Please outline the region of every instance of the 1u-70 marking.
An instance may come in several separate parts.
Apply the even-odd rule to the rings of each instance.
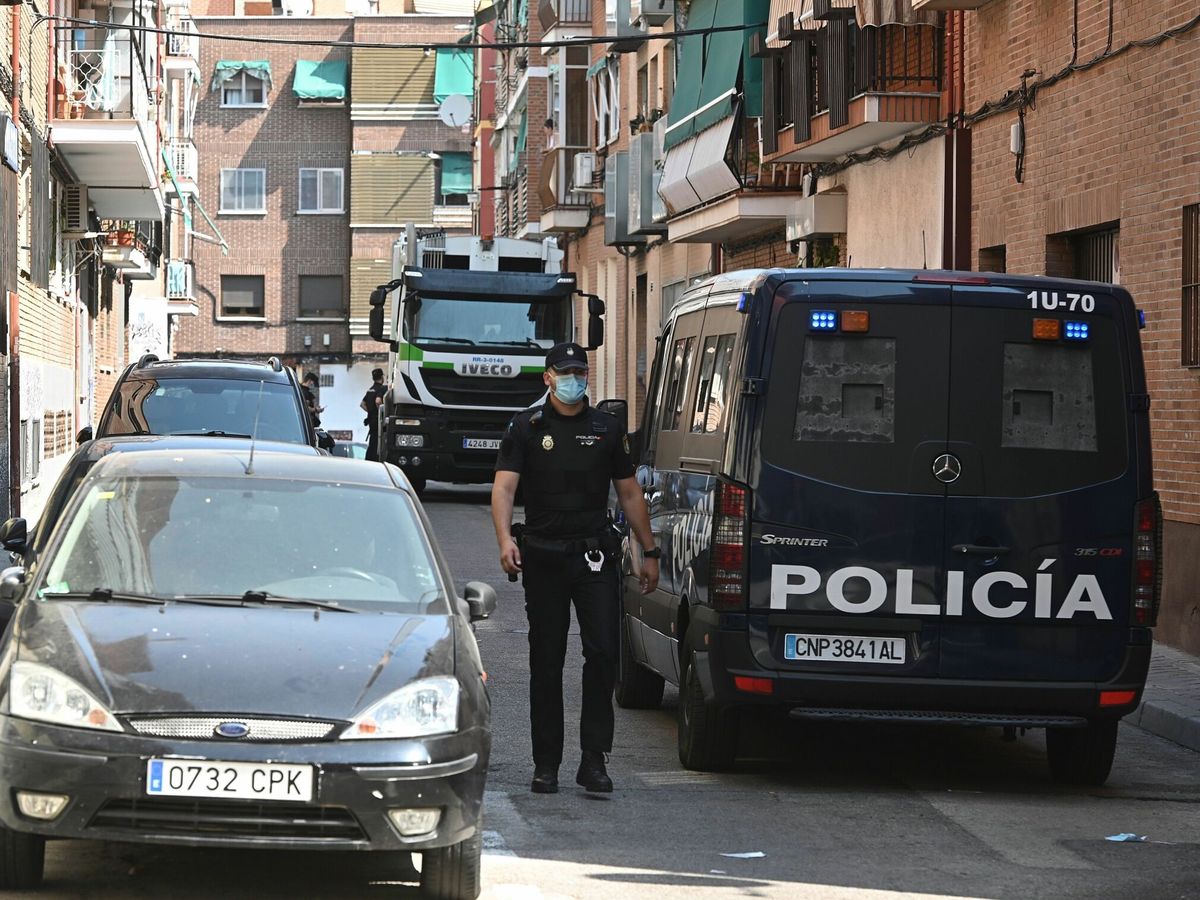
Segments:
[[[1031,304],[1031,309],[1036,310],[1040,309],[1048,311],[1062,310],[1070,312],[1077,312],[1092,313],[1095,309],[1095,299],[1093,295],[1070,292],[1065,292],[1065,296],[1061,297],[1058,291],[1035,291],[1028,292],[1027,297]]]

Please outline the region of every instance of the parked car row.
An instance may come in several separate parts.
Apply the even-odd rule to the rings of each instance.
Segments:
[[[481,807],[490,749],[490,705],[472,624],[495,609],[493,588],[473,581],[460,597],[413,488],[396,466],[329,457],[309,423],[293,374],[277,364],[142,361],[125,371],[92,437],[85,439],[63,473],[33,534],[19,518],[0,526],[0,544],[22,560],[0,577],[0,768],[0,889],[28,889],[42,882],[46,839],[84,838],[179,845],[419,852],[423,891],[430,897],[472,900],[480,891]],[[304,523],[321,523],[321,541],[303,541]]]

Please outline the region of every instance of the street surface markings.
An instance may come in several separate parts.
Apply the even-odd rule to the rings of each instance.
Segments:
[[[1048,834],[1032,823],[1029,804],[1019,797],[1002,797],[979,795],[959,797],[922,792],[921,796],[940,813],[979,840],[1009,862],[1026,868],[1091,870],[1097,867],[1061,844],[1066,840],[1097,837],[1098,833]],[[1064,804],[1075,802],[1088,805],[1085,799],[1063,798]],[[1081,814],[1075,821],[1090,822],[1087,814]]]
[[[512,802],[508,793],[500,791],[485,791],[484,802],[484,822],[487,827],[483,833],[483,852],[485,856],[498,857],[517,858],[518,854],[511,849],[508,842],[512,841],[519,845],[530,840],[533,832]]]
[[[722,779],[718,774],[709,773],[670,770],[666,771],[634,773],[649,786],[666,786],[700,784],[722,784]]]

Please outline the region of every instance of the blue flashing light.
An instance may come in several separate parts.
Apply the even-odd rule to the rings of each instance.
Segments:
[[[831,332],[837,330],[837,317],[836,313],[832,311],[812,310],[810,313],[810,329],[814,331]]]
[[[739,297],[736,308],[739,313],[744,313],[748,308],[750,300],[750,295],[743,292]]]
[[[1144,310],[1138,308],[1137,312],[1139,329],[1146,329],[1146,315]]]
[[[1064,322],[1065,327],[1064,336],[1065,339],[1071,341],[1085,341],[1089,339],[1090,326],[1087,322],[1069,321]]]

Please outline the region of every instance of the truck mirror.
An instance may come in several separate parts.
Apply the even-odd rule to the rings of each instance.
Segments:
[[[601,316],[605,313],[606,309],[604,302],[598,295],[587,295],[588,307],[589,316]]]
[[[598,315],[592,315],[589,320],[588,327],[588,345],[587,349],[593,350],[599,347],[603,344],[604,334],[604,320]]]
[[[375,302],[375,294],[380,293],[378,289],[372,295],[372,304],[369,315],[369,334],[375,341],[382,342],[388,342],[388,338],[384,333],[384,308],[382,304],[377,305]]]
[[[622,430],[628,431],[628,404],[625,400],[615,399],[607,399],[596,404],[596,409],[617,418],[621,424]]]

